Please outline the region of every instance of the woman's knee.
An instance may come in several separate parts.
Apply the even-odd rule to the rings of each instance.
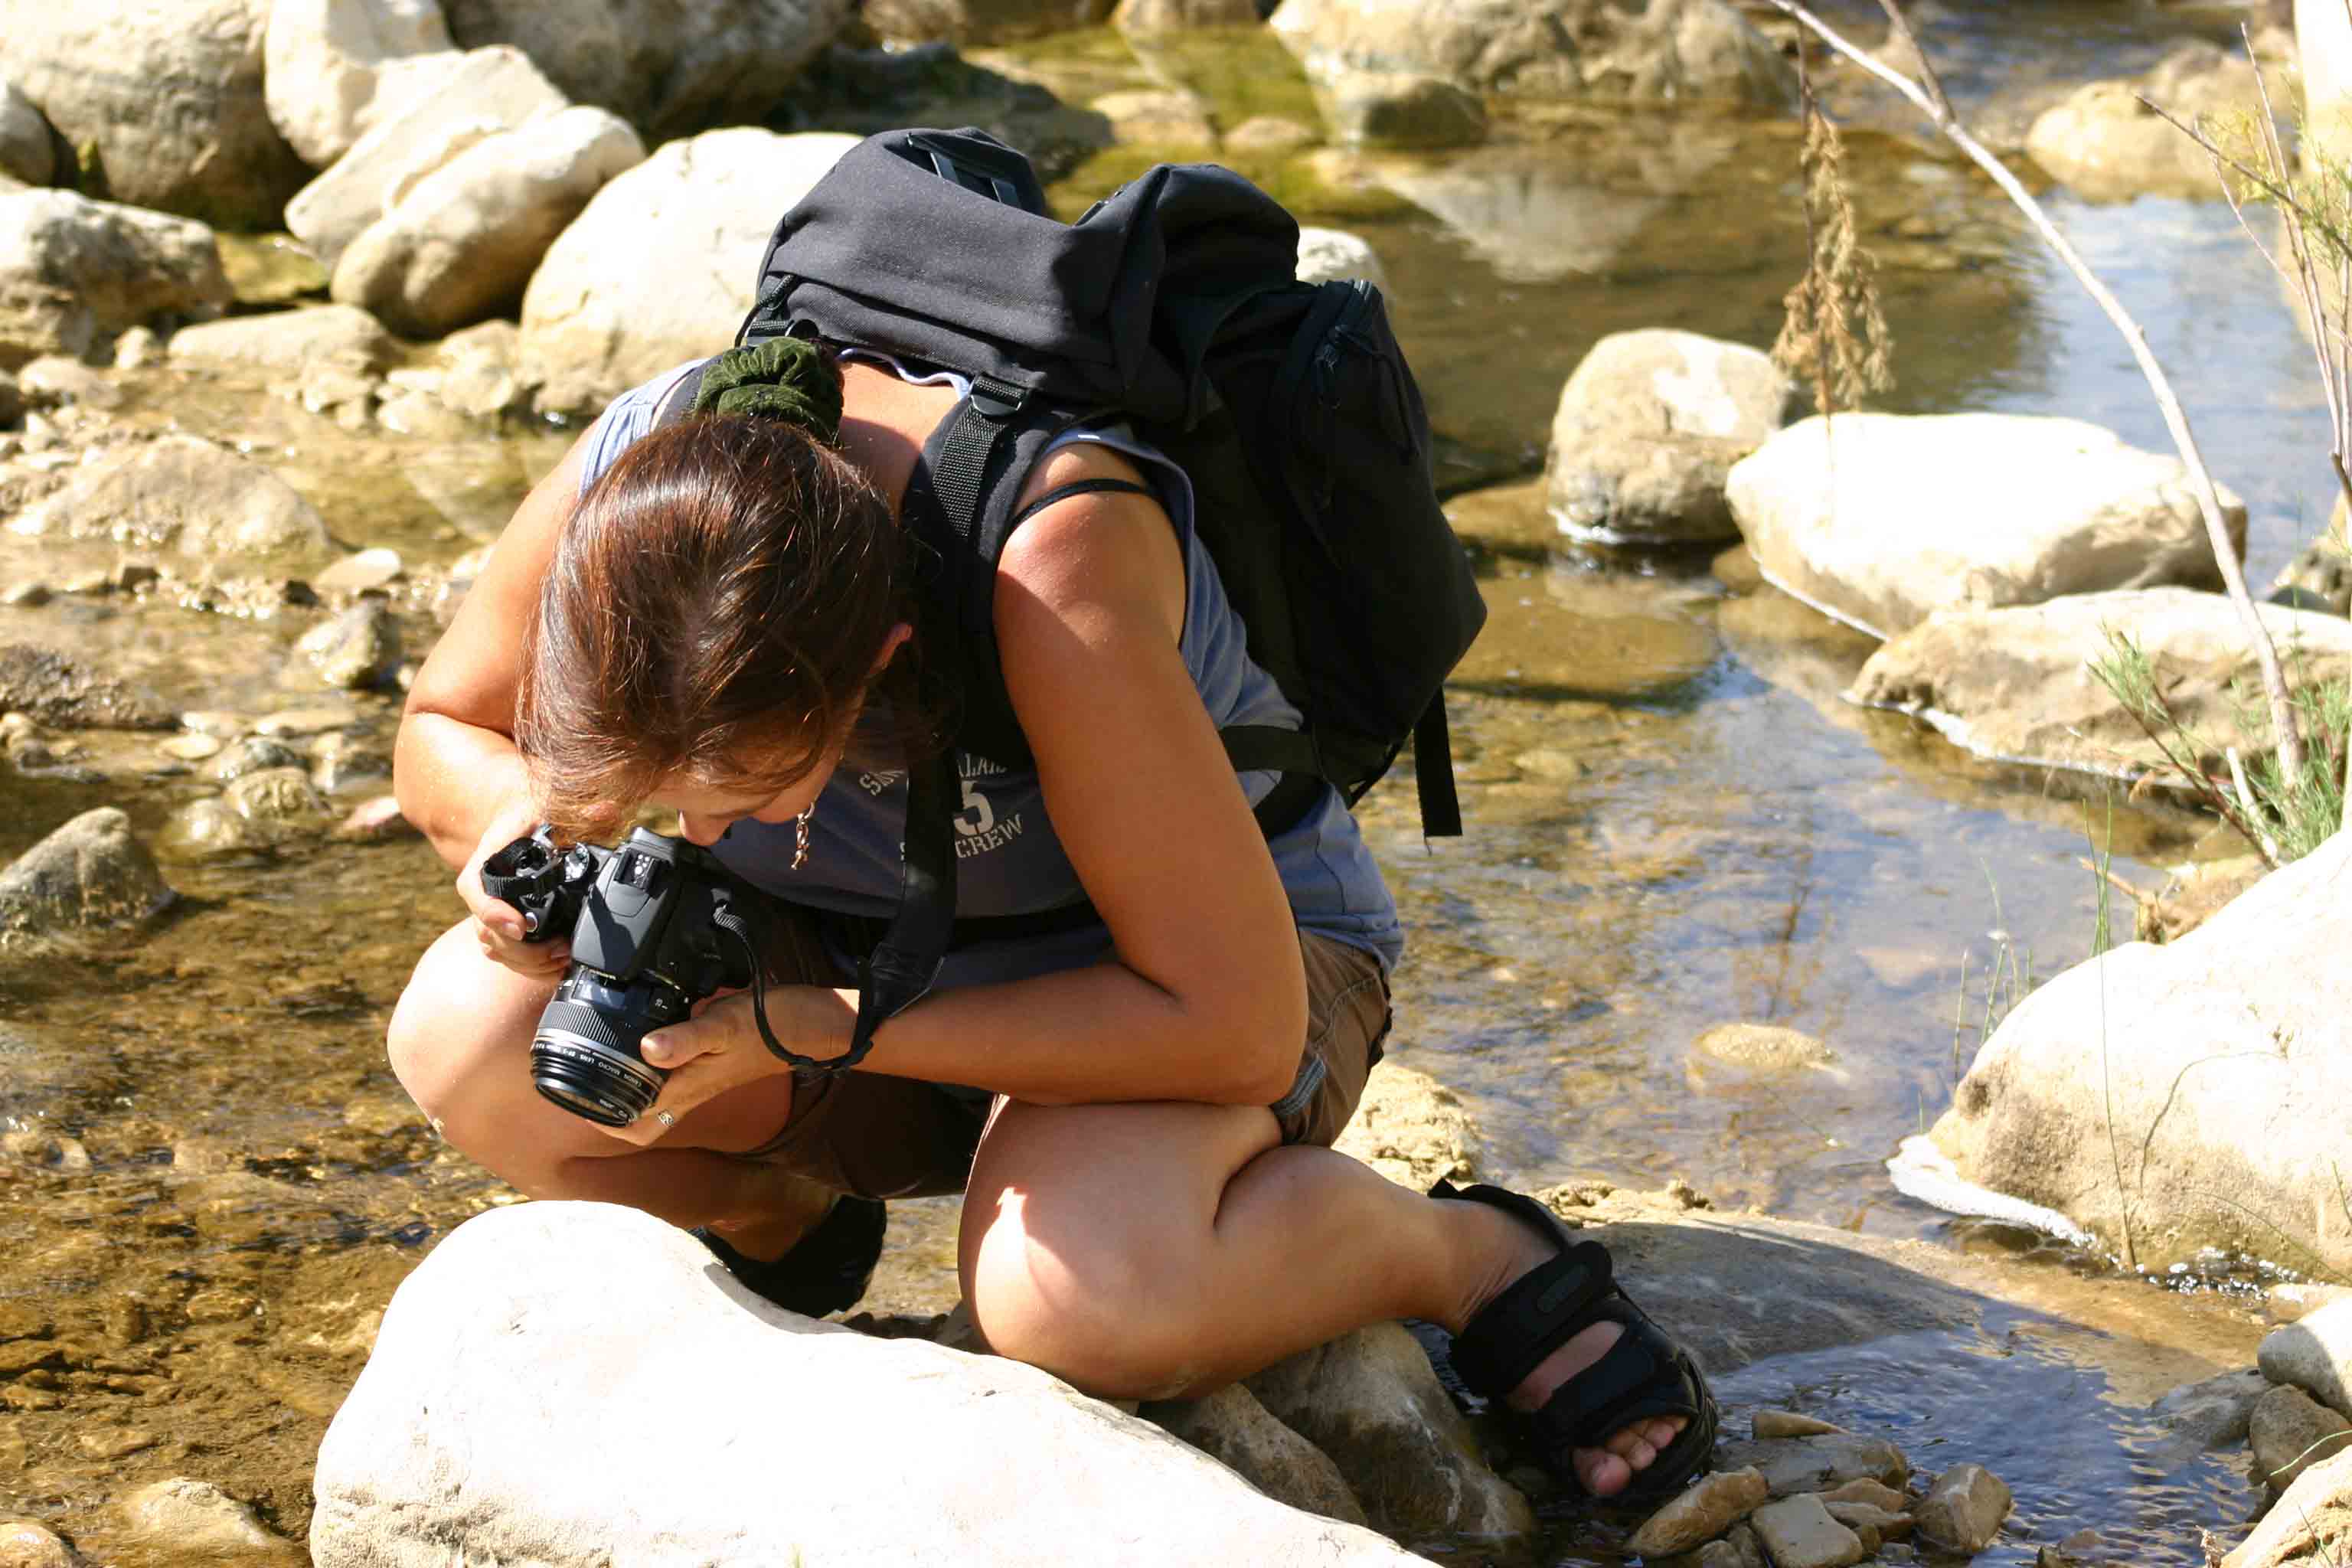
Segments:
[[[1186,1364],[1188,1341],[1193,1338],[1187,1282],[1200,1272],[1184,1267],[1184,1245],[1165,1228],[1120,1230],[1099,1221],[1057,1226],[1031,1196],[999,1198],[976,1242],[967,1237],[962,1273],[966,1301],[980,1331],[994,1352],[1040,1367],[1083,1389],[1106,1397],[1160,1398],[1190,1387],[1198,1379]],[[968,1202],[965,1224],[975,1224],[975,1206]]]
[[[531,984],[483,957],[465,927],[461,926],[445,934],[423,954],[397,1003],[386,1035],[387,1056],[395,1077],[422,1110],[437,1123],[459,1110],[492,1061],[513,1067],[518,1047],[518,1021],[530,1000],[512,994]]]

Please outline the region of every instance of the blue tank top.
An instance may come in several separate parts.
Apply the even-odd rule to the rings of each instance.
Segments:
[[[793,873],[794,826],[740,821],[715,847],[722,861],[754,884],[800,905],[858,916],[886,918],[898,908],[907,781],[903,769],[859,769],[845,763],[826,784],[811,816],[809,862]],[[955,820],[958,915],[988,917],[1037,913],[1081,902],[1087,895],[1051,827],[1035,773],[959,751],[961,805]],[[1142,468],[1176,529],[1186,569],[1186,601],[1179,649],[1210,717],[1220,728],[1244,723],[1297,728],[1302,717],[1246,653],[1245,630],[1194,527],[1191,484],[1180,468],[1123,429],[1074,430],[1048,447],[1048,453],[1076,442],[1098,442]],[[1326,785],[1317,805],[1268,845],[1298,927],[1365,949],[1391,968],[1402,953],[1402,935],[1394,903],[1357,826],[1335,791]],[[960,948],[950,954],[938,982],[941,986],[1014,979],[1098,961],[1110,951],[1108,932],[1097,921],[1074,930]],[[625,394],[607,408],[589,435],[581,482],[583,491],[633,442],[649,430],[662,401],[688,364]],[[968,384],[950,373],[917,374],[881,356],[850,351],[919,384]],[[1244,773],[1240,779],[1253,805],[1271,792],[1278,777],[1273,773]]]

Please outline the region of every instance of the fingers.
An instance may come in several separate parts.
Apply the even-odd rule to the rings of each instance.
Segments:
[[[485,956],[516,973],[535,979],[551,980],[560,975],[570,961],[570,942],[560,939],[547,943],[530,944],[510,936],[496,923],[477,918],[473,926],[478,945]]]

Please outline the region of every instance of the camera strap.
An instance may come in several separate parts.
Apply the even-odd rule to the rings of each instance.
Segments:
[[[730,905],[717,910],[712,920],[742,945],[752,979],[755,1025],[767,1049],[799,1070],[831,1074],[850,1070],[866,1057],[880,1026],[929,993],[953,937],[956,883],[951,826],[958,789],[951,751],[941,747],[933,757],[910,761],[899,908],[880,941],[857,963],[859,1005],[849,1049],[840,1057],[820,1059],[792,1050],[775,1037],[765,1017],[765,964],[742,913]]]

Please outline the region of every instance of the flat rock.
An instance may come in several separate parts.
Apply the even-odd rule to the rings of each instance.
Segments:
[[[1929,1136],[1966,1182],[2057,1212],[2121,1250],[2126,1202],[2138,1266],[2157,1269],[2210,1248],[2352,1267],[2331,1165],[2338,1157],[2339,1108],[2352,1098],[2352,1053],[2336,1048],[2352,984],[2333,955],[2352,931],[2352,836],[2337,835],[2307,857],[2262,879],[2189,935],[2160,947],[2132,942],[2044,982],[2011,1012],[1980,1051]],[[2317,1344],[2316,1315],[2273,1334],[2270,1372],[2286,1343]]]
[[[1478,1140],[1475,1122],[1456,1094],[1426,1074],[1386,1059],[1374,1067],[1354,1115],[1334,1146],[1413,1192],[1425,1192],[1439,1179],[1467,1181],[1475,1174],[1473,1153]]]
[[[1255,1563],[1406,1568],[1420,1561],[1368,1530],[1287,1508],[1150,1424],[1084,1396],[1034,1368],[909,1339],[878,1340],[787,1313],[744,1290],[685,1233],[635,1211],[581,1203],[534,1203],[488,1213],[458,1226],[410,1274],[387,1310],[368,1364],[320,1445],[310,1547],[318,1568],[447,1558],[580,1566],[672,1556],[680,1561],[950,1562],[974,1568],[1119,1563],[1143,1565]],[[769,1434],[778,1409],[825,1409],[828,1436],[779,1468]],[[893,1473],[924,1477],[921,1506],[874,1506],[874,1457],[884,1452]],[[613,1443],[615,1429],[641,1433],[646,1443]]]
[[[84,812],[55,830],[0,872],[0,938],[40,939],[88,929],[144,921],[168,906],[175,898],[149,853],[131,833],[128,817],[110,805]]]
[[[522,50],[570,99],[615,112],[656,142],[719,126],[761,122],[791,99],[800,72],[827,48],[856,8],[851,0],[442,0],[450,30],[462,46],[511,45]]]
[[[1693,543],[1738,537],[1725,494],[1728,472],[1783,426],[1795,389],[1767,354],[1749,347],[1675,330],[1650,329],[1607,335],[1590,351],[1565,384],[1554,415],[1547,466],[1549,505],[1563,533],[1607,543]]]
[[[2271,1385],[2259,1370],[2249,1368],[2186,1384],[2168,1393],[2151,1408],[2162,1423],[2200,1451],[2224,1447],[2245,1439],[2254,1405]]]
[[[0,712],[22,712],[44,726],[65,729],[98,728],[158,730],[173,728],[174,721],[166,705],[155,697],[94,671],[53,651],[25,644],[0,644]]]
[[[2159,105],[2179,121],[2194,126],[2202,116],[2259,115],[2262,102],[2254,68],[2240,49],[2199,40],[2182,46],[2140,79],[2088,82],[2035,118],[2026,137],[2026,151],[2035,163],[2072,190],[2096,202],[2127,200],[2142,194],[2216,200],[2221,192],[2210,159],[2197,143],[2148,105]]]
[[[2259,1348],[2259,1369],[2272,1383],[2297,1386],[2340,1415],[2352,1415],[2352,1301],[2339,1301],[2323,1307],[2267,1334]]]
[[[2042,603],[2063,595],[2168,584],[2219,589],[2221,581],[2184,468],[2176,457],[2133,448],[2106,428],[2073,419],[2009,415],[1900,416],[1849,412],[1830,422],[1811,416],[1782,430],[1732,469],[1726,488],[1732,513],[1765,578],[1787,592],[1883,638],[1914,627],[1939,610],[1983,610]],[[2233,546],[2243,552],[2245,506],[2225,489],[2221,494]]]
[[[1234,1470],[1269,1497],[1309,1512],[1359,1525],[1368,1523],[1363,1506],[1329,1457],[1270,1414],[1247,1388],[1237,1383],[1199,1400],[1146,1403],[1137,1414]]]
[[[1825,1497],[1822,1500],[1832,1517],[1864,1537],[1874,1552],[1884,1542],[1905,1540],[1913,1532],[1916,1521],[1906,1512],[1888,1509],[1871,1502],[1830,1500]]]
[[[450,51],[453,47],[438,0],[271,0],[264,39],[266,103],[271,121],[311,169],[324,169],[349,150],[380,113],[379,89],[387,63],[404,58]]]
[[[1913,1510],[1918,1531],[1937,1545],[1969,1556],[1982,1551],[1995,1540],[2012,1506],[2011,1489],[1998,1478],[1977,1464],[1966,1463],[1952,1467],[1937,1476]]]
[[[2337,1413],[2315,1402],[2298,1386],[2273,1386],[2255,1404],[2248,1426],[2256,1479],[2275,1490],[2285,1490],[2311,1466],[2322,1463],[2352,1445],[2352,1425]]]
[[[425,340],[513,310],[549,247],[609,179],[644,161],[645,146],[630,125],[607,110],[583,105],[557,110],[478,142],[410,185],[390,210],[352,239],[335,267],[331,288],[335,300],[363,308],[405,336]]]
[[[2341,1563],[2352,1550],[2352,1453],[2346,1453],[2307,1469],[2276,1501],[2243,1542],[2222,1558],[2222,1568],[2273,1568]]]
[[[299,1561],[299,1548],[266,1529],[252,1507],[204,1480],[177,1478],[143,1486],[123,1500],[119,1510],[131,1533],[155,1544],[167,1544],[176,1552],[195,1554],[217,1554],[249,1561],[256,1557],[282,1562]]]
[[[1704,0],[1664,13],[1630,11],[1603,0],[1424,0],[1421,4],[1361,5],[1341,0],[1285,0],[1267,23],[1302,61],[1311,79],[1328,86],[1365,73],[1421,74],[1468,93],[1496,92],[1541,100],[1720,100],[1777,106],[1794,97],[1794,75],[1790,64],[1731,7]]]
[[[1899,1449],[1883,1438],[1843,1432],[1818,1436],[1725,1443],[1718,1448],[1718,1462],[1729,1466],[1753,1466],[1762,1474],[1773,1497],[1821,1491],[1851,1480],[1867,1479],[1898,1489],[1909,1476],[1908,1466]]]
[[[1885,1511],[1899,1513],[1908,1509],[1910,1500],[1905,1491],[1879,1481],[1858,1478],[1826,1489],[1820,1494],[1826,1504],[1860,1503],[1874,1507]]]
[[[384,547],[373,547],[352,552],[317,574],[312,580],[312,587],[322,594],[355,594],[387,585],[398,578],[405,568],[399,552]]]
[[[729,342],[752,302],[753,273],[776,222],[856,140],[843,134],[814,132],[786,136],[740,127],[672,142],[604,185],[551,247],[522,297],[520,380],[537,388],[534,404],[543,413],[595,411],[622,392]]]
[[[231,300],[230,289],[211,229],[201,223],[58,190],[0,193],[0,368],[11,368],[42,353],[86,354],[103,338],[168,315],[215,315]]]
[[[323,521],[309,502],[265,467],[198,437],[176,435],[112,448],[77,468],[67,485],[21,513],[6,526],[13,533],[36,538],[107,541],[133,553],[173,558],[178,569],[192,577],[272,572],[303,573],[332,558]]]
[[[1817,1496],[1806,1493],[1784,1498],[1758,1509],[1749,1521],[1774,1568],[1848,1568],[1869,1554],[1859,1534],[1833,1518]]]
[[[1627,1544],[1627,1552],[1646,1558],[1690,1551],[1722,1535],[1767,1502],[1770,1496],[1764,1477],[1751,1467],[1713,1470],[1674,1496],[1637,1530]]]
[[[1464,1535],[1490,1539],[1528,1537],[1536,1526],[1527,1498],[1486,1468],[1468,1426],[1437,1377],[1422,1345],[1399,1323],[1376,1324],[1276,1363],[1244,1382],[1268,1411],[1329,1456],[1358,1493],[1374,1527],[1401,1539]]]
[[[564,108],[569,101],[520,51],[503,46],[471,50],[464,54],[423,56],[415,69],[434,73],[432,81],[416,83],[397,113],[383,118],[328,169],[302,188],[286,206],[286,226],[331,269],[359,234],[383,216],[413,185],[478,142]]]
[[[282,205],[306,175],[303,165],[269,121],[265,100],[263,41],[269,0],[0,0],[0,38],[5,38],[8,75],[71,148],[88,149],[113,201],[238,229],[275,229]]]
[[[173,335],[167,348],[169,358],[175,363],[233,366],[293,378],[320,363],[341,365],[366,374],[379,374],[395,357],[398,344],[372,314],[346,304],[327,304],[237,317],[185,328]]]
[[[2255,668],[2238,615],[2221,595],[2176,587],[2070,595],[2042,604],[2014,608],[1947,610],[1887,642],[1862,667],[1846,696],[1853,703],[1916,714],[1957,743],[1981,756],[2128,777],[2159,765],[2164,756],[2090,667],[2112,652],[2111,632],[2124,633],[2151,659],[2172,710],[2196,739],[2179,749],[2200,765],[2221,766],[2229,746],[2252,758],[2268,750],[2261,731],[2249,725],[2236,687],[2254,685]],[[2337,680],[2352,670],[2352,622],[2330,615],[2263,604],[2257,611],[2297,681]]]

